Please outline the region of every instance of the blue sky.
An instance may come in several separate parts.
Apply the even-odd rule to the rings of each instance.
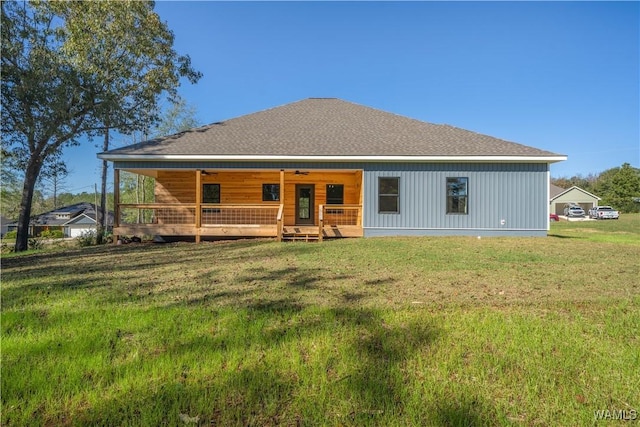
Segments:
[[[175,48],[179,53],[191,55],[193,66],[205,75],[197,85],[186,83],[179,89],[183,98],[196,108],[199,121],[204,125],[310,97],[335,97],[424,121],[447,124],[567,155],[569,160],[551,165],[552,177],[597,173],[626,162],[640,168],[640,3],[632,2],[179,2],[156,2],[156,11],[175,33]],[[99,180],[99,163],[93,143],[67,149],[66,160],[73,173],[67,180],[68,190],[90,191]],[[125,145],[130,139],[120,136],[114,146]]]

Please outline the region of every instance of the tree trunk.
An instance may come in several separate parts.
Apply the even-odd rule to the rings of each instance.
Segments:
[[[57,209],[58,205],[57,204],[57,195],[58,183],[58,179],[57,170],[54,171],[53,180],[53,205],[54,209]]]
[[[19,215],[15,247],[14,248],[15,252],[20,252],[28,249],[29,227],[34,190],[40,170],[42,166],[42,162],[33,155],[28,164],[25,173],[22,196]]]
[[[106,160],[102,160],[101,190],[100,209],[99,220],[97,226],[97,244],[102,244],[105,231],[108,224],[106,200],[107,192],[107,182],[108,164]],[[109,147],[109,129],[107,126],[104,136],[103,151],[108,151]]]
[[[136,204],[140,204],[140,174],[136,174]],[[141,209],[137,209],[137,222],[135,223],[140,224],[142,221],[142,211]]]

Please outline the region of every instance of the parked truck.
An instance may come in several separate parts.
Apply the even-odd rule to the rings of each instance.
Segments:
[[[564,210],[564,214],[567,218],[572,217],[584,217],[585,215],[585,211],[578,205],[574,203],[567,203],[569,204],[565,204]]]
[[[619,219],[619,212],[615,210],[610,206],[595,206],[589,210],[589,217],[595,219]]]

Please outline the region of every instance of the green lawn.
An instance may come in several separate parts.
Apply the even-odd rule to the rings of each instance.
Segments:
[[[194,244],[149,244],[84,248],[2,257],[2,358],[1,373],[2,425],[398,425],[592,425],[596,410],[609,410],[614,416],[639,417],[640,405],[640,215],[623,215],[619,221],[555,223],[548,238],[388,238],[327,241],[320,243],[281,243],[265,240]]]

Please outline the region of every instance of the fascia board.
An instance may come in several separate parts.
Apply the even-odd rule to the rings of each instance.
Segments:
[[[497,162],[520,163],[553,163],[567,160],[567,156],[563,155],[547,156],[381,156],[367,155],[345,156],[328,156],[324,155],[316,156],[288,155],[149,155],[127,154],[116,154],[100,153],[97,158],[110,161],[231,161],[262,161],[266,162],[273,161],[340,162],[440,162],[453,163],[457,162],[476,163],[490,163]]]

